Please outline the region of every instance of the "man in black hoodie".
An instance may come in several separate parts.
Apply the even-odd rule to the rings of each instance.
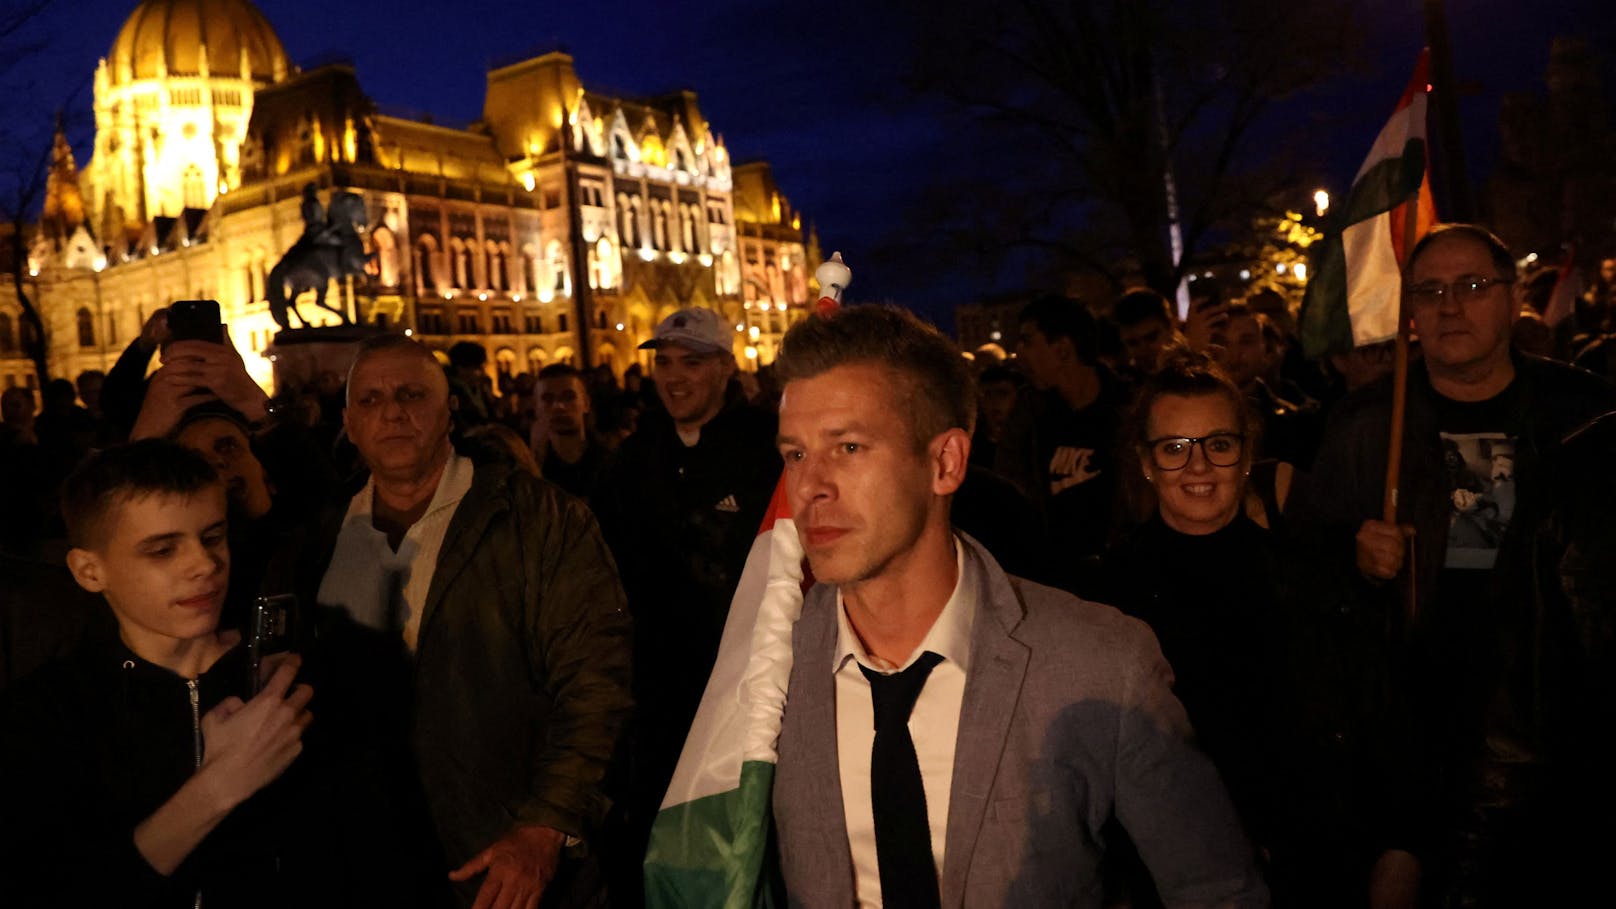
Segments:
[[[655,350],[655,385],[666,412],[647,412],[602,471],[591,500],[618,565],[636,627],[635,662],[636,718],[631,735],[630,793],[623,808],[625,872],[637,879],[646,834],[668,783],[715,659],[730,602],[779,475],[781,462],[775,447],[776,417],[747,403],[735,382],[734,333],[713,310],[689,308],[668,316],[643,346]]]
[[[304,896],[308,854],[280,837],[291,780],[285,775],[302,750],[311,688],[291,685],[299,667],[295,659],[282,664],[257,696],[247,697],[248,672],[240,634],[217,628],[229,575],[224,491],[209,464],[177,445],[153,440],[99,454],[68,479],[63,498],[72,546],[67,562],[80,586],[105,598],[120,627],[117,638],[88,649],[9,692],[4,718],[3,776],[6,787],[0,888],[23,904],[191,905],[199,898],[241,904]]]

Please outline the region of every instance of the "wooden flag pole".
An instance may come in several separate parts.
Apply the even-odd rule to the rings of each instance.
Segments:
[[[1400,287],[1394,358],[1392,413],[1390,418],[1387,464],[1383,502],[1383,521],[1394,525],[1398,524],[1398,494],[1406,408],[1410,331],[1410,316],[1407,305],[1407,297]],[[1408,537],[1403,571],[1404,585],[1405,633],[1411,630],[1418,609],[1414,579],[1414,539]],[[1408,259],[1417,238],[1419,203],[1419,189],[1417,188],[1404,205],[1402,276],[1406,280]]]

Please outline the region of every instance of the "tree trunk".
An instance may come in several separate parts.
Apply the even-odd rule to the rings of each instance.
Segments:
[[[27,245],[24,239],[23,225],[14,222],[11,240],[13,265],[12,272],[13,285],[22,316],[19,334],[24,353],[33,361],[41,394],[50,379],[47,357],[47,343],[44,323],[38,310],[26,291],[25,272],[27,268]]]

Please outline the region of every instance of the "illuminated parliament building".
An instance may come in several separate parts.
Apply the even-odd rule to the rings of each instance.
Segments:
[[[39,231],[30,241],[26,283],[42,315],[53,376],[110,367],[153,310],[180,298],[217,298],[232,339],[258,381],[269,384],[275,331],[265,294],[268,271],[303,233],[302,190],[311,183],[324,203],[336,189],[356,192],[365,202],[370,273],[330,287],[328,301],[344,301],[360,322],[410,331],[436,349],[464,339],[482,343],[499,373],[534,371],[548,363],[607,364],[617,373],[649,354],[637,348],[663,316],[681,306],[709,307],[735,326],[735,353],[743,368],[771,362],[785,328],[807,315],[819,250],[763,163],[735,164],[689,90],[642,100],[608,96],[585,87],[565,53],[550,53],[489,71],[482,120],[463,130],[383,113],[364,94],[352,65],[293,66],[268,20],[247,0],[145,0],[128,17],[94,76],[94,154],[82,169],[58,134]],[[24,327],[9,285],[0,290],[0,385],[34,384],[33,371],[18,342]],[[317,325],[336,322],[306,294],[296,308]]]

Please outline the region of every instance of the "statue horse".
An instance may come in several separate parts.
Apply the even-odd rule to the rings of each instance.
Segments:
[[[359,232],[368,221],[362,198],[357,193],[341,190],[332,194],[325,228],[312,237],[300,238],[270,271],[266,282],[270,314],[281,329],[290,329],[289,313],[295,315],[305,328],[310,324],[296,307],[295,299],[307,290],[316,291],[315,304],[336,314],[343,324],[352,324],[345,305],[326,303],[330,280],[363,273],[369,261],[376,254],[365,254]]]

